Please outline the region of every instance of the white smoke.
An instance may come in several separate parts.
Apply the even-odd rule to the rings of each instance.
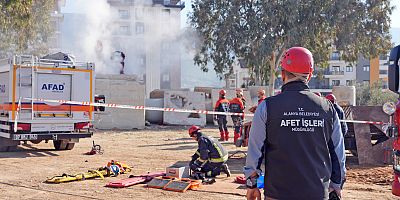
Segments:
[[[114,74],[119,73],[119,69],[114,62],[111,61],[112,54],[115,50],[112,46],[112,31],[114,30],[113,23],[117,16],[117,12],[107,2],[107,0],[67,0],[67,6],[71,6],[73,14],[80,17],[74,17],[74,28],[70,27],[63,30],[63,35],[70,31],[74,31],[76,36],[72,41],[67,37],[67,41],[63,41],[69,46],[68,51],[73,54],[79,59],[83,59],[86,61],[95,62],[96,66],[96,73],[105,74]]]
[[[67,0],[65,7],[61,10],[64,14],[64,23],[62,32],[63,38],[63,44],[62,49],[67,53],[71,53],[79,60],[95,62],[96,66],[96,73],[105,74],[119,74],[120,66],[119,61],[112,61],[113,52],[118,51],[122,51],[126,55],[125,62],[125,74],[135,74],[149,82],[159,79],[162,86],[162,80],[163,74],[170,70],[176,70],[182,67],[181,71],[170,72],[170,79],[175,79],[183,77],[181,85],[185,87],[192,88],[195,86],[207,86],[211,85],[218,86],[221,84],[211,66],[209,74],[201,72],[198,66],[194,66],[192,59],[193,54],[185,48],[182,51],[181,44],[183,39],[196,40],[196,35],[182,37],[181,14],[181,10],[173,8],[168,8],[161,5],[154,5],[152,0],[134,0],[134,7],[128,6],[112,6],[105,0]],[[128,10],[128,18],[121,20],[121,10]],[[129,34],[125,35],[121,34],[121,26],[127,26]],[[160,87],[155,84],[145,90],[151,91]],[[190,9],[190,4],[187,4],[182,14],[187,15],[186,9]],[[140,28],[138,28],[139,23],[144,25],[142,35]],[[204,81],[196,81],[200,79]]]

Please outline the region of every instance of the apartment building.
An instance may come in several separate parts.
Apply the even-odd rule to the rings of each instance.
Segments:
[[[176,0],[144,0],[140,1],[130,0],[108,0],[108,2],[118,13],[118,19],[113,23],[117,26],[112,34],[112,39],[114,48],[125,53],[127,58],[125,62],[127,73],[136,74],[144,80],[146,87],[146,95],[156,89],[181,89],[181,67],[179,35],[180,31],[180,13],[184,6],[184,2]]]
[[[388,73],[389,59],[388,55],[384,54],[383,54],[378,57],[373,59],[366,59],[363,57],[359,57],[357,64],[357,83],[367,85],[380,84],[380,86],[384,89],[388,87]]]
[[[52,26],[53,30],[53,34],[48,38],[49,52],[53,53],[61,51],[62,40],[62,36],[61,27],[64,19],[64,15],[61,12],[61,7],[65,6],[65,0],[53,0],[54,4],[54,8],[51,14],[51,18],[50,22]]]
[[[345,61],[340,59],[340,55],[339,52],[333,52],[331,56],[331,58],[328,62],[329,65],[325,72],[324,77],[327,78],[330,86],[351,86],[355,85],[356,81],[356,64],[354,63],[345,62]]]

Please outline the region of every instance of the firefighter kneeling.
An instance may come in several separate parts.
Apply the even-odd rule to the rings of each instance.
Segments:
[[[192,159],[189,165],[193,173],[192,176],[197,179],[205,180],[205,178],[213,178],[219,175],[221,171],[225,173],[229,178],[231,174],[226,162],[228,159],[228,153],[220,143],[214,139],[202,134],[199,130],[201,129],[197,126],[192,126],[189,130],[190,137],[198,142],[198,149],[192,157]]]

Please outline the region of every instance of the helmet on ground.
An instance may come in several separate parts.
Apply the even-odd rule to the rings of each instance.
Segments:
[[[222,90],[219,91],[219,94],[222,95],[226,95],[226,91],[222,89]]]
[[[110,168],[110,170],[114,176],[118,176],[119,175],[121,171],[119,166],[114,164],[115,165],[111,165]]]
[[[326,97],[326,99],[327,99],[333,103],[337,102],[336,101],[336,98],[334,94],[333,96],[332,92],[330,95],[329,93]]]
[[[290,48],[286,51],[281,59],[281,63],[280,63],[283,70],[296,74],[310,74],[313,72],[313,68],[314,64],[312,53],[307,49],[302,47],[293,47],[291,48]]]
[[[200,130],[200,127],[194,125],[190,127],[188,131],[189,131],[189,134],[191,138],[194,134],[195,133]]]

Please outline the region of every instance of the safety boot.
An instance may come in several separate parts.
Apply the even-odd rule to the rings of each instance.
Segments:
[[[221,167],[222,172],[224,172],[227,176],[228,177],[232,176],[231,175],[231,173],[227,164],[223,164]]]
[[[227,131],[225,131],[225,141],[228,141],[229,139],[229,132]]]
[[[224,132],[220,132],[220,137],[219,141],[224,141],[225,140],[224,136]]]
[[[238,139],[239,137],[240,139],[240,133],[234,132],[234,141],[235,145]]]

